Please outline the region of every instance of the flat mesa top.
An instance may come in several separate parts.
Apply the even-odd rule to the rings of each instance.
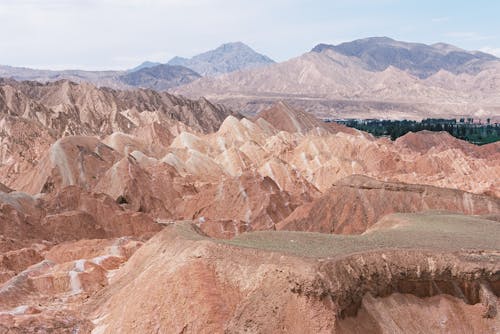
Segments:
[[[500,251],[500,222],[479,217],[462,215],[452,213],[428,212],[411,214],[407,213],[393,214],[385,217],[366,232],[360,235],[336,235],[319,233],[286,231],[261,231],[241,234],[230,240],[223,240],[206,238],[192,230],[182,229],[182,235],[189,239],[212,240],[218,243],[245,248],[250,248],[274,252],[279,252],[294,256],[318,258],[340,257],[356,253],[388,249],[443,251],[452,252],[467,250],[473,251],[475,250]]]

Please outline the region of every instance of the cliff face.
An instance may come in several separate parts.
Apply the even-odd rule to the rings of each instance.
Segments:
[[[85,334],[95,330],[100,333],[169,331],[191,333],[238,332],[294,333],[303,332],[340,333],[405,331],[410,332],[436,331],[495,333],[498,325],[498,254],[494,234],[499,232],[497,222],[436,215],[430,217],[435,223],[423,227],[411,221],[419,216],[405,216],[407,226],[381,230],[355,240],[346,240],[351,248],[333,246],[344,238],[318,234],[271,232],[252,233],[228,242],[207,238],[193,225],[184,223],[171,225],[144,244],[132,238],[79,241],[59,245],[44,253],[45,260],[21,272],[17,277],[4,283],[0,307],[7,310],[0,315],[2,329],[37,328],[59,331],[81,329]],[[458,241],[460,245],[439,242],[445,235]],[[470,232],[480,234],[481,241],[467,239]],[[409,230],[413,232],[411,242],[404,238]],[[458,219],[452,226],[447,224],[446,218]],[[39,306],[18,308],[15,305],[30,305],[34,303]]]
[[[352,249],[336,247],[334,241],[340,239],[318,234],[304,236],[300,233],[255,233],[227,242],[220,242],[208,239],[188,225],[169,227],[152,239],[136,253],[117,275],[115,283],[108,286],[101,295],[108,300],[100,306],[96,315],[101,319],[97,326],[107,334],[119,329],[147,331],[171,329],[176,332],[260,332],[295,333],[302,332],[341,333],[372,327],[375,333],[403,330],[418,332],[440,328],[446,331],[466,332],[470,329],[493,333],[498,320],[496,313],[498,289],[498,251],[475,251],[465,242],[462,248],[448,244],[431,244],[441,238],[440,226],[427,226],[427,231],[414,232],[415,241],[407,244],[397,230],[376,232],[371,238],[361,237]],[[472,229],[488,227],[497,232],[498,226],[495,222],[478,221]],[[430,308],[438,302],[442,311],[427,318]],[[479,247],[491,248],[495,242],[491,239]],[[442,317],[448,316],[461,318],[443,322]],[[409,317],[400,317],[413,311],[416,307],[420,310]],[[461,229],[469,223],[457,223]],[[318,253],[319,245],[323,245],[322,254]],[[425,235],[428,241],[418,242]],[[441,216],[433,216],[437,222]],[[386,318],[376,317],[380,313]],[[164,296],[160,301],[157,296]]]

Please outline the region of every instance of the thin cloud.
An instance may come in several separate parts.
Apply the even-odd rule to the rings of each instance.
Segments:
[[[450,21],[450,17],[435,17],[437,18],[432,18],[431,21],[435,23],[444,23]]]
[[[112,58],[113,61],[117,63],[134,64],[138,65],[143,62],[146,61],[165,63],[176,55],[168,52],[159,51],[147,54],[142,53],[137,55],[129,56],[117,56]]]
[[[500,47],[496,47],[486,46],[479,49],[480,51],[494,55],[498,57],[500,57]]]
[[[490,40],[495,38],[495,36],[486,35],[482,35],[476,32],[449,32],[444,34],[445,37],[457,39],[463,41],[479,41]]]

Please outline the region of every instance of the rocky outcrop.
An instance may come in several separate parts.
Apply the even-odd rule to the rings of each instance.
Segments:
[[[0,193],[0,235],[17,240],[32,240],[37,242],[48,241],[56,243],[69,240],[118,237],[119,236],[137,236],[151,234],[160,230],[161,228],[150,215],[125,209],[108,196],[103,194],[90,193],[76,186],[63,188],[48,195],[39,197],[34,197],[24,193],[14,192],[7,194]]]
[[[420,298],[407,294],[396,293],[388,297],[374,298],[370,295],[363,298],[362,305],[356,317],[350,317],[339,321],[336,329],[336,333],[386,333],[395,332],[430,333],[451,330],[456,333],[486,333],[495,332],[497,325],[497,320],[489,321],[483,318],[484,308],[481,304],[469,305],[459,298],[446,295],[437,295],[430,297]],[[394,305],[405,305],[405,308],[395,308]]]
[[[300,202],[288,193],[281,190],[271,178],[246,173],[236,178],[222,179],[218,185],[211,184],[201,188],[194,196],[185,197],[181,205],[181,218],[198,220],[200,226],[207,220],[212,221],[238,221],[246,225],[245,231],[274,229],[274,225],[288,216]]]
[[[13,191],[13,190],[1,183],[0,184],[0,192],[8,193]]]
[[[363,176],[354,175],[339,181],[321,197],[296,209],[292,214],[278,224],[277,229],[331,233],[350,234],[363,232],[377,222],[385,215],[398,212],[416,212],[428,210],[441,210],[462,213],[468,215],[500,214],[500,199],[482,195],[478,195],[457,190],[420,185],[387,182],[383,182]]]
[[[436,315],[418,323],[417,329],[436,328],[459,332],[470,325],[476,330],[493,333],[498,316],[488,317],[489,307],[496,307],[495,301],[483,296],[482,289],[488,290],[491,296],[498,295],[498,263],[494,237],[484,239],[482,244],[464,242],[459,245],[439,242],[441,236],[456,237],[453,231],[438,222],[435,226],[428,224],[420,230],[417,225],[409,245],[399,230],[373,232],[372,237],[361,237],[348,248],[330,246],[333,241],[328,235],[275,232],[252,233],[227,243],[208,239],[188,225],[171,226],[153,238],[135,254],[116,276],[116,281],[103,290],[102,297],[107,301],[98,306],[96,328],[104,333],[110,333],[118,329],[148,332],[155,330],[169,330],[188,333],[229,332],[273,332],[278,333],[301,332],[336,333],[348,332],[357,313],[358,328],[381,328],[411,330],[427,306],[433,303],[428,297],[444,299],[456,307],[447,311],[450,316],[467,315],[475,323],[467,325],[460,321],[443,322]],[[367,309],[374,304],[371,308],[387,312],[411,312],[415,304],[421,304],[420,312],[409,318],[399,318],[397,325],[385,322],[385,318],[366,317]],[[459,229],[465,228],[470,232],[486,228],[490,234],[498,232],[498,223],[485,221],[457,223]],[[385,298],[391,298],[395,303],[388,306]],[[435,216],[433,221],[440,221],[440,216]],[[157,319],[153,324],[151,318]]]
[[[72,332],[90,333],[94,327],[92,321],[81,314],[81,305],[107,285],[114,272],[142,245],[141,241],[128,238],[106,240],[90,240],[67,243],[54,247],[45,253],[45,259],[37,264],[29,267],[13,278],[5,282],[0,288],[0,330],[6,332],[34,332],[38,331],[63,333]]]

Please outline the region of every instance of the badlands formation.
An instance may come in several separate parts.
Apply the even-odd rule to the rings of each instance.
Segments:
[[[4,80],[0,87],[0,333],[402,333],[498,333],[500,329],[500,142],[477,147],[442,133],[410,133],[393,142],[336,124],[323,122],[282,102],[250,119],[203,99],[195,101],[149,90],[121,91],[62,81],[45,84]]]

